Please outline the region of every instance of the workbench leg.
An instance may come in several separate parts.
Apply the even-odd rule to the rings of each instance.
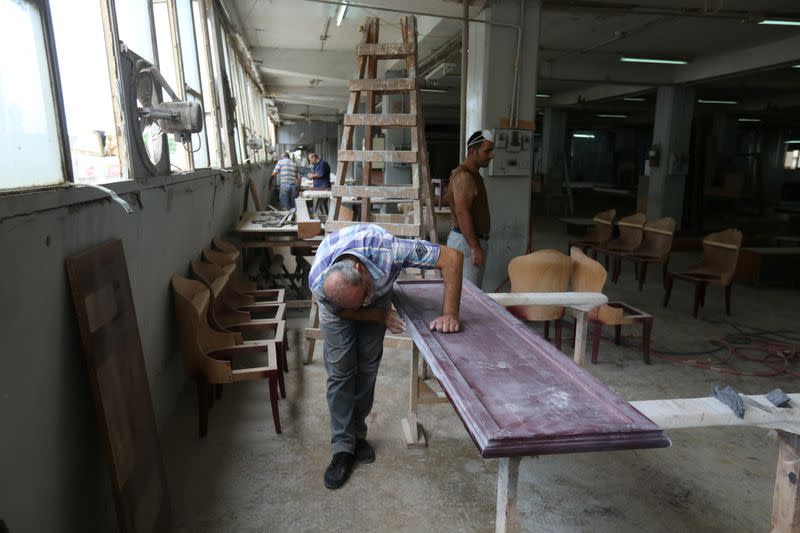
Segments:
[[[582,367],[584,366],[585,358],[585,347],[588,324],[587,317],[587,313],[582,311],[576,311],[575,314],[576,323],[575,338],[574,353],[573,358],[576,364]]]
[[[779,451],[774,492],[771,524],[773,533],[800,533],[800,435],[790,433],[779,430]]]
[[[319,328],[319,311],[317,301],[312,301],[308,327],[315,328]],[[316,340],[314,339],[307,339],[306,356],[303,364],[306,365],[312,363]]]
[[[521,461],[521,457],[504,457],[499,459],[498,470],[498,482],[496,516],[496,533],[512,533],[517,531],[517,495],[519,466]]]
[[[427,441],[422,427],[417,420],[417,410],[419,395],[419,351],[415,344],[412,350],[410,380],[409,415],[401,421],[403,432],[407,447],[427,447]]]

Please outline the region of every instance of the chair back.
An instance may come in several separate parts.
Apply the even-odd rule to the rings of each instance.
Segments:
[[[511,284],[511,292],[567,292],[572,262],[570,258],[561,252],[553,249],[547,249],[534,252],[530,254],[513,258],[508,267],[508,273]],[[529,305],[527,306],[512,306],[507,309],[519,319],[533,321],[560,319],[564,313],[564,307],[557,306]]]
[[[675,224],[675,220],[669,217],[665,217],[645,224],[644,229],[644,241],[641,247],[636,251],[636,255],[666,259],[670,255],[674,237]]]
[[[218,237],[212,239],[212,244],[213,248],[229,255],[235,260],[233,261],[238,260],[240,253],[238,247],[234,243],[230,242]]]
[[[226,342],[224,334],[212,331],[206,320],[211,295],[209,289],[199,282],[175,274],[172,279],[176,316],[180,336],[181,348],[185,370],[189,376],[205,375],[211,382],[225,381],[225,376],[231,377],[231,368],[229,363],[211,358],[207,354],[203,341],[213,336],[218,348],[222,345],[232,346],[236,344],[233,334]]]
[[[637,213],[628,217],[624,217],[618,222],[619,236],[608,244],[608,247],[624,251],[633,251],[640,247],[643,239],[643,230],[646,220],[646,215],[642,213]]]
[[[733,279],[743,238],[742,232],[736,229],[727,229],[721,232],[709,234],[703,238],[703,257],[699,264],[689,269],[690,272],[695,271],[720,276],[723,285],[730,284]]]
[[[572,270],[571,283],[573,292],[602,292],[604,286],[607,278],[607,272],[603,266],[597,261],[587,256],[578,247],[572,247],[570,251],[570,256],[572,260]]]
[[[616,209],[612,209],[606,211],[600,212],[595,215],[593,219],[595,224],[593,229],[583,238],[586,240],[604,244],[610,240],[613,234],[613,221],[616,215]]]

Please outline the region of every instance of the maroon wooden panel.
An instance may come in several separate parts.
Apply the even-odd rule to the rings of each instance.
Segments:
[[[83,350],[88,367],[98,422],[105,445],[112,482],[119,529],[123,533],[167,532],[172,529],[170,505],[166,480],[132,295],[122,243],[118,240],[113,240],[86,252],[66,258],[66,266],[79,325]]]
[[[465,279],[463,286],[460,315],[462,332],[447,334],[429,331],[428,325],[441,311],[443,284],[440,280],[396,282],[394,302],[416,344],[427,361],[483,457],[495,457],[666,447],[671,443],[659,427],[524,324]]]

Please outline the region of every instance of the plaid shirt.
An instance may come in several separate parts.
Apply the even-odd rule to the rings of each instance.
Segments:
[[[422,240],[404,239],[396,237],[381,227],[370,224],[357,224],[327,235],[318,248],[309,276],[309,285],[318,302],[334,313],[340,310],[325,298],[322,288],[325,271],[343,254],[348,254],[356,257],[366,266],[373,279],[375,289],[373,301],[390,292],[395,281],[403,268],[412,267],[427,269],[434,268],[438,260],[440,250],[439,245]]]
[[[289,158],[281,158],[276,164],[273,171],[277,173],[278,177],[278,183],[282,185],[285,184],[296,184],[298,179],[298,172],[296,164]]]

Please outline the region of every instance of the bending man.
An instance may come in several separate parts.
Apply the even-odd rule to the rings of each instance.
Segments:
[[[366,440],[367,428],[365,421],[373,405],[375,383],[383,350],[383,341],[387,327],[393,333],[401,333],[406,327],[397,312],[391,309],[392,286],[403,268],[442,269],[444,277],[444,298],[442,314],[429,325],[431,329],[447,333],[459,331],[459,307],[461,292],[463,255],[456,250],[425,241],[396,238],[378,225],[359,224],[328,234],[319,247],[309,277],[309,284],[318,303],[327,378],[327,399],[331,422],[333,457],[324,474],[324,485],[330,489],[339,488],[346,482],[355,461],[369,463],[375,460],[375,452]]]

